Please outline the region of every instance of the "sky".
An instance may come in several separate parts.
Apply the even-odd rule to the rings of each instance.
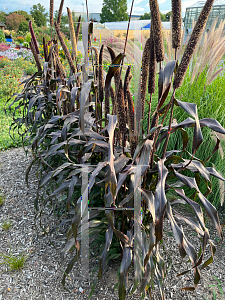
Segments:
[[[0,0],[0,10],[7,12],[18,10],[24,10],[29,12],[31,7],[35,4],[40,3],[45,7],[48,12],[49,8],[49,0],[9,0]],[[64,0],[64,8],[63,12],[67,13],[66,12],[66,7],[68,7],[72,10],[79,12],[83,12],[85,9],[85,0],[76,0],[78,1],[70,0]],[[149,12],[149,0],[134,0],[134,5],[132,14],[144,14],[145,12]],[[101,9],[103,0],[88,0],[88,8],[89,12],[101,12]],[[171,10],[171,0],[158,0],[159,2],[160,12],[165,13]],[[187,7],[197,2],[197,0],[182,0],[182,14],[184,15],[186,8]],[[54,0],[54,10],[58,9],[60,4],[60,0]],[[127,0],[128,13],[130,10],[131,4],[131,0]]]

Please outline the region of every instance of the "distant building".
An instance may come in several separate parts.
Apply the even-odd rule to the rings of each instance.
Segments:
[[[100,13],[89,13],[89,20],[92,20],[96,22],[100,22]],[[82,19],[85,21],[87,21],[87,13],[85,12],[75,12],[75,17],[79,17],[81,14]],[[140,19],[141,15],[132,15],[131,17],[131,21],[135,21]]]
[[[196,22],[205,3],[205,1],[199,1],[194,4],[186,8],[185,18],[184,20],[185,36],[187,39],[188,34],[192,33],[193,22]],[[215,20],[217,18],[218,18],[216,26],[217,27],[220,23],[222,21],[225,19],[225,0],[215,0],[211,11],[209,15],[205,29],[207,31],[208,31]]]
[[[5,30],[6,26],[4,23],[0,22],[0,28],[1,30]]]

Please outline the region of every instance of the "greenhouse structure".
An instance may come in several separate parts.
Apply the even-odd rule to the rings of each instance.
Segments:
[[[205,3],[205,1],[198,1],[198,2],[186,8],[185,18],[184,21],[185,35],[186,37],[191,33],[193,25],[193,23],[197,21],[199,15]],[[218,18],[216,27],[217,26],[225,19],[225,0],[215,0],[206,25],[206,31],[208,31],[216,18]]]

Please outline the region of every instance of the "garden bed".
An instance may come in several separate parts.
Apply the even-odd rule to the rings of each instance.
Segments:
[[[45,235],[39,227],[34,218],[36,212],[33,204],[36,194],[37,184],[36,173],[36,166],[34,166],[29,176],[29,189],[26,185],[25,180],[25,171],[32,155],[26,156],[22,148],[17,148],[0,153],[0,192],[5,195],[5,202],[0,209],[0,224],[1,224],[7,219],[11,221],[12,226],[8,231],[4,231],[0,225],[1,251],[3,253],[9,253],[10,246],[13,254],[24,252],[25,255],[30,254],[24,266],[21,271],[8,271],[5,265],[0,265],[0,300],[31,299],[88,299],[88,294],[90,290],[89,281],[82,277],[80,264],[76,263],[70,275],[66,280],[66,287],[72,292],[70,293],[62,288],[61,282],[65,266],[64,264],[62,269],[60,262],[60,252],[65,242],[65,236],[59,231],[54,241],[55,248],[50,242],[52,237]],[[213,299],[213,290],[216,294],[218,299],[225,299],[221,294],[218,286],[210,287],[209,286],[218,284],[213,275],[221,281],[221,287],[225,294],[225,263],[223,258],[225,257],[225,246],[224,242],[219,245],[216,252],[213,263],[201,272],[201,281],[196,291],[192,292],[181,291],[180,287],[192,285],[193,279],[190,271],[180,279],[175,277],[179,273],[190,267],[190,263],[186,264],[180,265],[181,259],[178,255],[178,248],[175,244],[174,238],[169,235],[165,236],[165,251],[163,255],[167,263],[168,272],[168,276],[165,281],[165,285],[166,299]],[[116,274],[119,264],[114,261],[107,267],[107,274],[104,278],[102,283],[97,285],[92,299],[118,299],[118,291],[114,289],[117,279]],[[197,236],[193,235],[193,231],[184,226],[185,232],[193,243],[199,245]],[[209,225],[211,236],[213,241],[217,246],[217,235],[211,225]],[[52,226],[58,221],[52,214],[48,219],[48,223]],[[90,259],[91,270],[97,264],[95,256]],[[140,299],[136,293],[126,299]],[[224,223],[225,215],[220,214],[221,223]],[[73,256],[70,252],[66,258],[66,262]],[[171,230],[166,220],[166,232]],[[35,227],[35,223],[39,229],[37,233]],[[157,299],[157,288],[154,300]],[[129,286],[132,284],[129,279]],[[185,257],[184,262],[188,261]]]

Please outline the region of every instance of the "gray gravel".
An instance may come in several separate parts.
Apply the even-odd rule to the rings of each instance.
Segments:
[[[35,222],[35,216],[36,212],[33,205],[36,194],[37,182],[35,171],[37,167],[35,165],[31,170],[29,178],[29,187],[26,186],[25,179],[25,171],[30,160],[32,159],[31,154],[25,155],[23,149],[17,148],[0,153],[0,193],[5,196],[5,203],[0,209],[0,240],[1,242],[0,253],[9,253],[11,247],[12,253],[17,254],[22,252],[29,256],[22,271],[10,271],[4,264],[0,264],[0,300],[23,299],[45,299],[49,300],[74,299],[88,299],[88,294],[90,290],[90,286],[89,281],[82,276],[80,262],[76,263],[66,282],[66,286],[70,292],[63,289],[61,282],[65,265],[61,266],[60,259],[60,251],[65,244],[66,240],[63,234],[59,231],[57,235],[54,233],[54,247],[50,242],[53,238],[45,235],[38,225]],[[213,275],[220,279],[222,288],[225,294],[225,243],[219,245],[214,259],[214,263],[201,272],[202,278],[199,286],[196,291],[192,292],[181,291],[180,288],[184,286],[192,286],[192,277],[191,272],[177,279],[176,274],[190,267],[189,263],[183,268],[180,264],[181,260],[178,254],[178,249],[172,237],[166,237],[165,250],[163,257],[167,262],[168,272],[168,276],[165,282],[166,299],[204,299],[203,294],[208,300],[213,299],[213,290],[215,291],[218,299],[225,299],[221,294],[218,287],[208,287],[217,283]],[[102,282],[97,284],[96,289],[93,295],[92,299],[118,299],[118,291],[114,290],[114,286],[117,281],[116,271],[119,265],[112,262],[108,267],[106,274]],[[8,231],[4,231],[1,225],[6,220],[12,221],[12,226]],[[51,226],[58,223],[52,214],[51,216],[46,216],[47,223]],[[197,240],[196,236],[190,236],[194,232],[188,229],[186,231],[189,238],[193,241]],[[69,253],[66,258],[65,263],[70,260],[73,254]],[[135,294],[127,299],[139,299],[138,294]],[[159,300],[157,288],[153,298]],[[97,261],[92,257],[91,268]],[[217,237],[212,227],[211,229],[211,235]],[[36,232],[35,224],[39,230]],[[169,264],[170,260],[172,260],[172,265]],[[130,286],[133,281],[129,280]],[[187,262],[186,258],[183,262]]]

